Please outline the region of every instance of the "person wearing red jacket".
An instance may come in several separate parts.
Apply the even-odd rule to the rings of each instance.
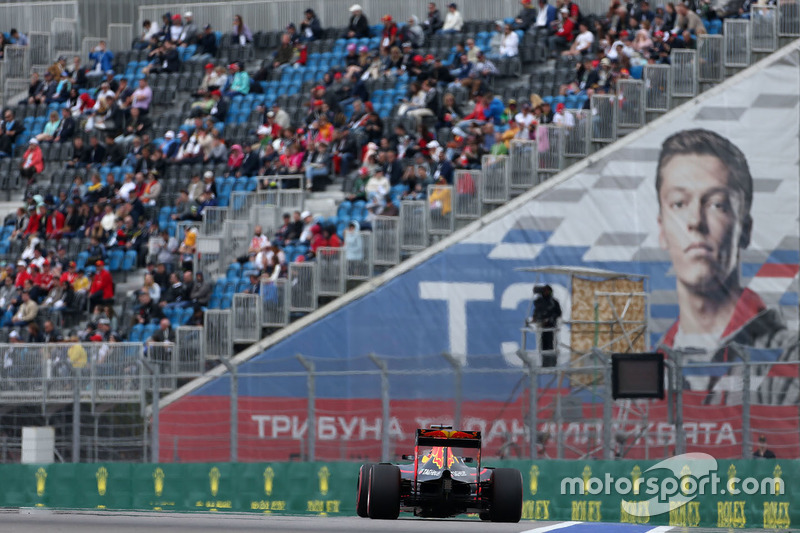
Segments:
[[[42,173],[45,167],[43,156],[38,140],[31,138],[29,142],[29,145],[23,156],[21,166],[21,175],[28,180],[28,184],[33,183],[36,174]]]
[[[28,271],[27,264],[23,261],[19,261],[17,264],[17,273],[15,279],[15,287],[22,288],[27,280],[32,280],[32,277]]]
[[[23,236],[26,238],[32,235],[38,236],[44,223],[43,218],[45,217],[46,207],[42,206],[35,209],[33,213],[30,214],[28,220]]]
[[[109,300],[113,300],[114,296],[114,285],[112,277],[109,271],[104,268],[104,262],[99,260],[95,262],[97,269],[96,273],[93,279],[89,290],[90,298],[90,306],[93,310],[96,305],[100,305]]]
[[[570,47],[570,45],[574,38],[575,30],[577,26],[577,15],[572,14],[567,6],[563,6],[560,11],[561,15],[561,23],[556,33],[548,38],[549,50],[552,55],[557,55],[562,51]]]
[[[61,236],[65,222],[65,215],[56,209],[54,209],[51,214],[47,217],[46,222],[45,231],[47,239],[59,239]]]

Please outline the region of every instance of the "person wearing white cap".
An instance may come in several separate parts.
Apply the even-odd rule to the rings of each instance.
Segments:
[[[309,242],[313,236],[312,228],[316,225],[316,221],[314,220],[310,211],[306,210],[301,213],[300,217],[303,223],[303,228],[299,238],[300,242]]]
[[[370,33],[369,23],[367,17],[363,14],[362,7],[358,4],[353,4],[349,9],[351,16],[349,21],[348,28],[344,36],[346,38],[364,38],[369,37]]]
[[[44,164],[43,155],[37,139],[32,137],[29,142],[29,145],[22,158],[21,169],[21,175],[28,180],[28,185],[32,184],[35,180],[35,176],[43,171],[45,166]]]
[[[164,136],[165,141],[161,146],[161,150],[164,156],[167,160],[174,158],[178,151],[180,147],[180,141],[176,140],[174,131],[168,130]]]
[[[179,46],[185,47],[185,46],[193,44],[197,41],[199,29],[193,20],[193,14],[190,10],[184,13],[184,25],[178,41]]]

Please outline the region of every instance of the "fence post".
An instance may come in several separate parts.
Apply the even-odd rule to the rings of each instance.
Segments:
[[[537,433],[538,423],[538,375],[535,364],[526,351],[520,349],[515,353],[521,359],[528,370],[529,378],[529,437],[530,459],[534,460],[538,458],[538,437]]]
[[[604,397],[603,416],[603,435],[602,433],[604,451],[603,454],[603,460],[614,460],[614,453],[612,443],[612,433],[613,407],[613,400],[611,392],[608,385],[612,383],[612,368],[610,358],[601,356],[597,357],[602,361],[604,370],[604,381],[606,385]]]
[[[381,461],[386,462],[390,461],[389,442],[390,402],[389,390],[388,367],[386,363],[374,354],[369,354],[369,357],[372,361],[381,371],[381,389],[382,411],[381,444]]]
[[[231,363],[229,359],[221,357],[220,361],[230,373],[231,377],[230,408],[230,462],[238,462],[238,373],[237,366]]]
[[[742,405],[742,459],[746,459],[750,458],[752,453],[751,448],[751,374],[752,368],[750,364],[750,354],[746,347],[737,347],[744,365],[743,372],[743,384],[742,388],[743,392]]]
[[[454,385],[455,389],[454,394],[454,428],[458,429],[461,427],[462,393],[462,384],[463,380],[462,365],[460,361],[447,352],[443,352],[442,355],[450,364],[453,368],[454,372]]]
[[[562,395],[558,394],[556,397],[556,405],[555,420],[557,431],[556,439],[557,447],[557,459],[564,459],[564,435],[563,426]],[[560,388],[563,380],[563,373],[559,368],[556,372],[556,386]]]
[[[307,384],[308,389],[307,406],[308,411],[307,414],[308,448],[307,461],[315,461],[316,426],[315,405],[315,366],[313,362],[305,358],[301,355],[297,353],[296,357],[308,373]]]
[[[683,394],[682,390],[683,378],[683,368],[682,353],[679,349],[673,353],[675,364],[675,373],[676,377],[675,382],[676,385],[675,390],[675,446],[674,455],[679,455],[685,453],[685,446],[686,442],[683,425]]]
[[[72,463],[80,463],[80,421],[81,417],[80,394],[80,388],[83,368],[76,368],[77,371],[74,379],[73,388],[73,417],[72,421],[73,425],[72,440]]]
[[[153,392],[152,415],[151,448],[151,462],[156,464],[159,460],[159,371],[159,367],[157,364],[151,365],[144,355],[140,353],[140,362],[145,369],[152,375]]]

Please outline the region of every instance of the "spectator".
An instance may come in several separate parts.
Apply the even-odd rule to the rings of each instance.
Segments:
[[[500,56],[505,57],[515,57],[519,55],[519,37],[509,24],[504,24],[503,29],[503,37],[500,49]]]
[[[184,13],[184,25],[177,41],[178,45],[183,47],[194,44],[196,43],[199,30],[193,19],[193,14],[190,10]]]
[[[28,46],[29,42],[28,37],[24,34],[20,33],[17,29],[13,28],[9,31],[10,43],[20,46]]]
[[[107,50],[105,41],[100,41],[93,51],[89,54],[89,58],[94,61],[92,68],[87,74],[88,77],[96,78],[101,77],[107,72],[113,70],[114,55],[111,51]]]
[[[775,453],[771,450],[767,448],[767,440],[765,435],[760,435],[758,440],[758,444],[757,449],[753,453],[753,457],[757,459],[761,458],[764,459],[775,459],[776,457]]]
[[[34,137],[40,142],[51,142],[54,140],[56,131],[60,126],[60,121],[58,111],[52,110],[49,114],[49,120],[45,125],[42,133]]]
[[[171,326],[170,320],[166,318],[162,318],[159,323],[159,327],[148,340],[149,342],[164,343],[176,343],[176,332]]]
[[[150,88],[146,79],[145,78],[141,78],[138,83],[138,88],[132,93],[132,98],[131,109],[135,108],[138,109],[141,115],[147,115],[152,101],[153,95],[152,89]]]
[[[411,15],[402,31],[402,36],[401,40],[404,42],[409,42],[413,48],[419,48],[423,46],[425,42],[425,33],[423,28],[420,24],[417,15]]]
[[[384,26],[382,32],[380,43],[381,52],[386,53],[398,44],[397,39],[399,29],[392,16],[387,14],[388,15],[383,16],[381,20]]]
[[[559,53],[570,46],[574,38],[575,22],[575,18],[569,14],[569,10],[566,6],[561,8],[560,12],[562,16],[559,25],[558,30],[548,38],[548,44],[552,55]]]
[[[180,69],[181,64],[180,55],[175,45],[172,41],[166,40],[163,45],[149,54],[152,59],[151,63],[145,67],[142,71],[145,76],[154,73],[177,73]]]
[[[71,141],[75,134],[76,123],[69,108],[65,107],[61,112],[62,116],[58,126],[54,133],[52,141],[58,143]]]
[[[247,72],[243,70],[238,62],[234,62],[229,65],[229,68],[231,80],[229,88],[225,92],[225,96],[232,98],[235,96],[246,95],[250,92],[250,78]]]
[[[370,36],[370,30],[367,17],[363,14],[362,7],[358,4],[354,4],[348,9],[351,14],[349,21],[347,30],[344,37],[348,39],[353,39],[366,38]]]
[[[113,301],[114,295],[114,283],[111,275],[109,271],[105,269],[104,261],[100,260],[95,262],[97,269],[89,290],[89,300],[91,307]]]
[[[431,35],[437,32],[443,27],[443,23],[439,9],[434,2],[429,2],[427,16],[422,25],[427,35]]]
[[[675,8],[677,14],[674,29],[680,32],[689,31],[695,36],[703,35],[707,33],[702,20],[694,11],[689,10],[687,6],[682,1]]]
[[[300,39],[303,41],[313,41],[322,38],[323,34],[323,30],[319,20],[313,9],[309,8],[304,11],[304,18],[300,25],[300,33],[301,31]]]
[[[16,327],[23,326],[23,327],[36,320],[38,313],[38,305],[31,297],[29,291],[22,291],[21,298],[21,302],[17,310],[12,319],[12,325]]]
[[[329,182],[328,177],[330,176],[331,164],[330,154],[328,150],[329,146],[327,141],[322,140],[316,143],[316,148],[314,152],[310,154],[305,166],[306,188],[311,191],[324,191]]]
[[[21,165],[21,176],[27,180],[28,187],[34,183],[36,175],[42,173],[45,167],[44,161],[39,141],[35,138],[31,138],[27,149],[23,155]]]
[[[241,16],[237,14],[234,16],[231,37],[231,44],[236,45],[245,46],[251,43],[253,39],[251,31],[243,21]]]
[[[209,113],[209,117],[216,122],[225,122],[230,106],[230,99],[223,97],[223,96],[220,90],[215,90],[211,92],[214,103]]]
[[[158,36],[160,32],[160,28],[157,22],[147,19],[142,22],[142,32],[139,38],[135,42],[133,47],[138,50],[145,49],[152,38]]]
[[[147,324],[161,320],[164,316],[162,309],[152,300],[150,294],[145,291],[139,293],[138,298],[138,308],[134,316],[134,324]]]
[[[163,43],[171,43],[177,45],[179,41],[180,37],[183,32],[183,27],[182,20],[180,14],[176,14],[172,15],[172,16],[168,34],[165,39]]]
[[[208,305],[213,291],[213,285],[206,283],[202,271],[195,274],[195,281],[192,286],[190,296],[190,301],[196,307],[204,307]]]
[[[533,6],[533,0],[519,0],[522,8],[515,19],[512,28],[514,30],[520,30],[525,32],[537,21],[537,13]]]
[[[353,219],[348,225],[344,233],[344,239],[345,257],[347,261],[362,261],[364,258],[364,250],[363,239],[360,232],[360,226],[358,222]]]
[[[578,26],[579,32],[569,49],[562,52],[562,55],[566,55],[573,56],[585,54],[591,51],[591,48],[594,42],[594,34],[590,31],[586,22],[582,20]]]
[[[280,69],[291,63],[294,57],[294,47],[288,34],[284,33],[281,36],[281,41],[279,46],[274,55],[272,66],[275,69]]]
[[[444,33],[460,33],[462,30],[464,22],[463,18],[460,12],[458,11],[456,3],[448,3],[448,9],[441,32]]]
[[[548,3],[547,0],[538,0],[538,12],[534,23],[534,27],[545,30],[549,33],[557,20],[558,14],[556,8]]]
[[[4,113],[4,120],[0,122],[0,158],[11,157],[13,153],[13,147],[17,137],[20,133],[24,132],[25,128],[21,121],[16,120],[14,113],[11,109],[6,109]]]

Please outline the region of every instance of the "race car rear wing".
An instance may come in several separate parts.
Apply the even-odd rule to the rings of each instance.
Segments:
[[[441,446],[481,449],[481,431],[465,431],[446,429],[417,429],[416,434],[416,445],[424,447],[430,446],[432,447]]]

